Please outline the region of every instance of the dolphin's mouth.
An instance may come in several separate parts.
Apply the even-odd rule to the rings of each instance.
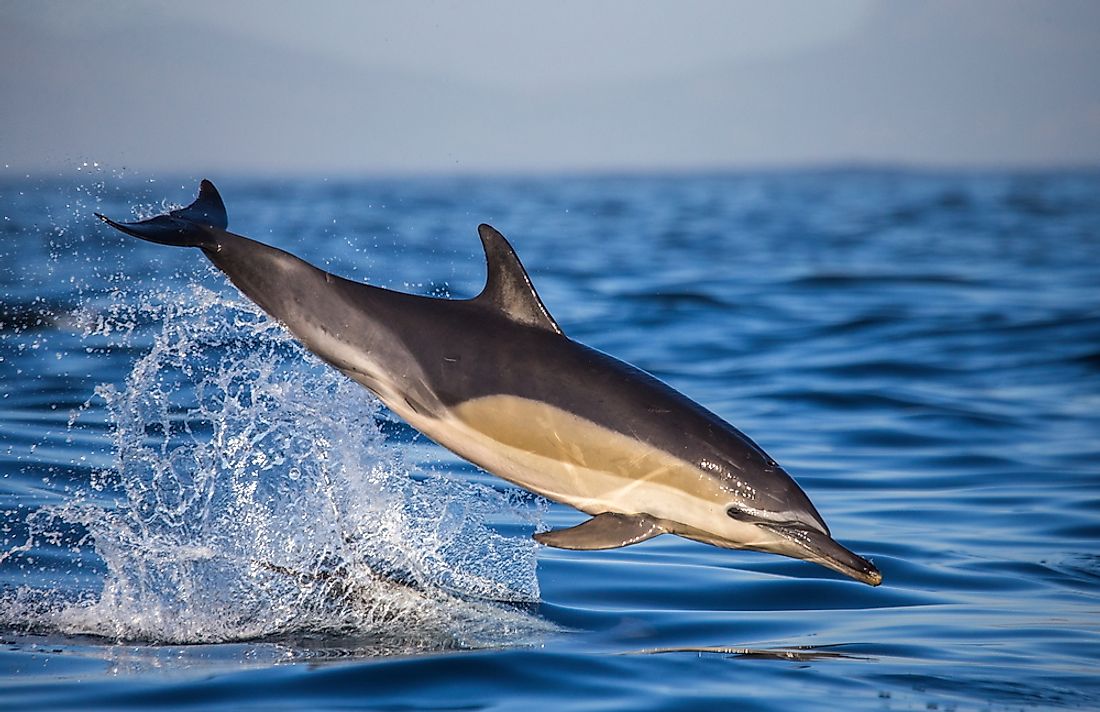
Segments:
[[[882,583],[882,576],[878,569],[870,562],[852,552],[838,543],[826,534],[800,525],[758,522],[758,526],[779,536],[794,547],[794,550],[777,552],[819,564],[874,587]]]

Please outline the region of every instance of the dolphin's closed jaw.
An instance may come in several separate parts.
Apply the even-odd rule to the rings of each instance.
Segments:
[[[158,244],[197,247],[248,297],[283,324],[313,353],[378,395],[388,407],[433,440],[496,475],[592,515],[591,519],[571,529],[538,534],[546,545],[582,550],[626,546],[667,532],[727,548],[754,549],[812,561],[874,586],[883,579],[873,565],[834,542],[824,521],[797,483],[743,432],[645,372],[568,338],[543,304],[509,242],[489,225],[478,227],[487,262],[486,288],[469,300],[434,299],[382,289],[329,274],[282,250],[227,232],[226,209],[213,185],[203,180],[198,198],[188,207],[135,223],[104,222],[126,233]]]

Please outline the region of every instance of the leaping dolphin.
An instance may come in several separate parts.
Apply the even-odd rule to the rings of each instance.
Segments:
[[[797,483],[751,439],[710,411],[643,371],[568,338],[545,307],[509,242],[494,228],[483,223],[478,229],[488,263],[485,288],[474,299],[450,300],[407,294],[354,282],[323,271],[282,250],[230,233],[224,203],[212,183],[203,179],[197,199],[190,206],[139,222],[119,223],[97,213],[97,217],[118,230],[157,244],[197,247],[249,298],[288,328],[313,353],[377,395],[386,406],[432,440],[501,478],[593,516],[577,526],[534,535],[544,545],[581,550],[617,548],[669,533],[721,547],[764,551],[814,562],[873,586],[883,578],[874,565],[834,541],[825,522]]]

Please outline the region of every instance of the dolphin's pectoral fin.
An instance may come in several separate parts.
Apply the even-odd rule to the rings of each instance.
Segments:
[[[594,550],[618,548],[641,542],[667,532],[654,518],[644,514],[625,514],[604,512],[574,527],[534,534],[535,540],[544,545],[559,548],[575,550]]]
[[[483,223],[479,228],[479,235],[482,241],[487,261],[487,278],[485,287],[475,301],[485,304],[502,313],[513,321],[559,334],[563,333],[540,299],[528,275],[511,246],[499,231]]]

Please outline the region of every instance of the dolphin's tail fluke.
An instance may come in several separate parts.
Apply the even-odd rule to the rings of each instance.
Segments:
[[[228,222],[224,204],[217,190],[209,180],[202,180],[196,200],[189,206],[139,222],[127,223],[116,222],[99,213],[95,215],[109,225],[123,232],[148,241],[165,245],[197,247],[216,250],[217,242],[213,230],[226,230]]]

